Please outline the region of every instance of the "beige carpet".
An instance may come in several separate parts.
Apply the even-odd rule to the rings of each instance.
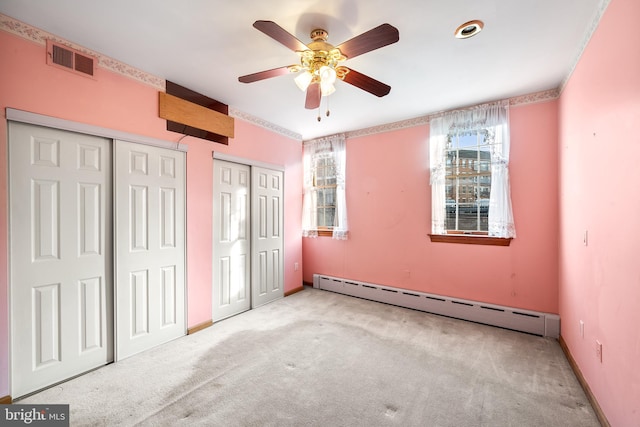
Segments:
[[[302,292],[216,324],[210,328],[97,370],[25,399],[21,403],[70,403],[72,425],[305,426],[599,426],[594,413],[555,340],[442,317],[313,289]]]

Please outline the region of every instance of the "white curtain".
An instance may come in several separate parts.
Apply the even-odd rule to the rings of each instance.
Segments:
[[[462,131],[471,131],[485,129],[492,129],[495,134],[495,140],[491,147],[491,181],[490,202],[488,216],[488,228],[490,237],[516,237],[510,197],[510,189],[508,169],[510,146],[509,117],[509,105],[507,100],[496,103],[482,105],[472,108],[448,112],[430,119],[430,169],[432,192],[432,234],[445,234],[445,181],[447,140],[448,135]]]
[[[302,229],[302,233],[304,237],[318,237],[317,226],[317,216],[316,212],[317,200],[317,193],[314,185],[315,167],[315,163],[313,160],[316,156],[316,152],[317,144],[313,143],[306,143],[303,149],[303,206]]]
[[[344,135],[331,138],[332,149],[334,158],[336,174],[336,189],[335,212],[333,231],[332,238],[340,240],[346,240],[348,235],[348,229],[345,186],[346,154],[346,143]]]
[[[335,213],[332,238],[343,240],[347,239],[348,231],[345,185],[346,155],[346,143],[345,136],[341,134],[319,139],[304,144],[303,164],[304,172],[302,233],[304,237],[318,237],[317,212],[317,192],[314,184],[315,170],[318,158],[328,156],[333,159],[335,167],[336,177]]]
[[[430,177],[432,193],[432,234],[445,234],[445,221],[446,209],[445,205],[446,201],[445,192],[446,185],[445,181],[446,167],[446,158],[447,138],[450,124],[446,117],[442,116],[430,119]]]

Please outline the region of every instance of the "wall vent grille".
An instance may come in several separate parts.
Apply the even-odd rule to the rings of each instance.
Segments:
[[[414,291],[322,275],[314,274],[314,288],[321,289],[384,303],[484,324],[547,337],[558,338],[560,334],[560,319],[558,315],[489,304]]]
[[[95,69],[96,59],[90,56],[84,54],[74,49],[56,43],[50,40],[47,40],[47,64],[61,68],[85,76],[93,78]]]

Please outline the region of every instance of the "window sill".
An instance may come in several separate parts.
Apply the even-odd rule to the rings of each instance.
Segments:
[[[433,234],[428,234],[432,242],[452,243],[465,244],[487,245],[496,246],[509,246],[512,238],[503,238],[474,235],[457,235],[449,234],[445,235]]]
[[[328,237],[332,237],[333,235],[333,231],[331,230],[318,230],[318,235],[319,237],[323,236]]]

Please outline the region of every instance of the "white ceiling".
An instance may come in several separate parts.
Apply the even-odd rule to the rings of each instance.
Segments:
[[[0,0],[0,12],[77,44],[216,99],[235,109],[282,127],[307,139],[409,119],[444,110],[556,88],[568,75],[597,16],[602,0],[315,0],[188,0],[120,0],[98,1],[76,0]],[[348,60],[345,65],[391,86],[390,94],[380,99],[344,82],[337,82],[337,91],[328,98],[332,115],[317,123],[317,110],[304,109],[305,94],[295,86],[292,74],[249,84],[239,83],[237,79],[241,75],[297,63],[296,54],[252,27],[255,20],[272,20],[305,43],[310,42],[309,31],[318,27],[328,30],[330,43],[337,45],[385,22],[399,28],[400,42]],[[459,25],[473,19],[484,20],[485,30],[470,39],[458,40],[452,34]]]

